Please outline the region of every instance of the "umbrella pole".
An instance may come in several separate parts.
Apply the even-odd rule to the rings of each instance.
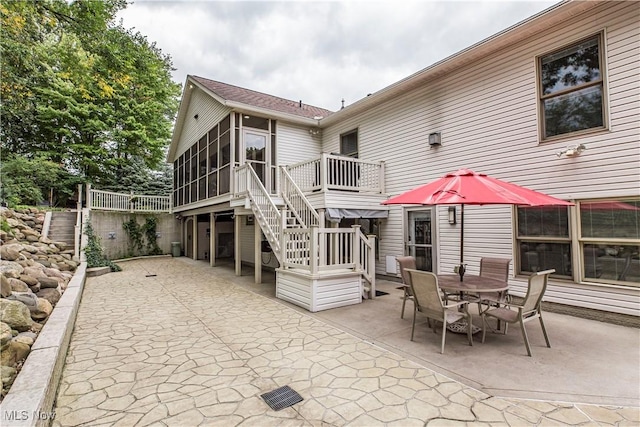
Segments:
[[[460,238],[460,263],[462,267],[464,255],[464,204],[461,204],[461,216],[460,223],[461,227]]]

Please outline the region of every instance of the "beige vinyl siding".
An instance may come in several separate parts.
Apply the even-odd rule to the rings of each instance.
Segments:
[[[321,153],[321,143],[320,136],[311,136],[308,126],[299,126],[277,121],[277,165],[289,165],[319,157]]]
[[[193,88],[189,105],[185,116],[184,123],[176,151],[176,158],[188,149],[220,121],[230,113],[231,109],[224,106],[198,88]],[[193,118],[197,113],[198,119]]]
[[[640,54],[640,34],[637,5],[632,2],[608,2],[557,27],[555,31],[546,31],[449,74],[323,130],[324,151],[337,151],[341,133],[358,127],[360,159],[386,161],[386,190],[389,195],[396,195],[462,167],[468,168],[565,199],[573,199],[639,195],[640,191],[640,136],[638,114],[640,110],[640,72],[636,62]],[[608,97],[608,130],[541,143],[539,139],[536,57],[604,30],[606,61],[605,90]],[[465,211],[465,259],[471,272],[477,271],[480,258],[490,249],[491,255],[513,258],[512,211],[510,207],[467,207]],[[438,272],[449,272],[459,260],[459,223],[453,227],[446,221],[446,207],[437,208],[438,219],[433,222],[439,247],[436,266]],[[390,215],[384,224],[380,241],[380,259],[404,254],[404,216],[402,207],[391,207]],[[586,144],[587,150],[576,158],[557,158],[556,152],[580,143]],[[442,132],[442,147],[430,148],[427,141],[428,133]],[[607,291],[593,291],[598,304],[607,305]],[[385,266],[382,262],[377,264],[377,273],[384,274]],[[550,292],[552,298],[561,294]],[[623,294],[635,291],[623,289]]]

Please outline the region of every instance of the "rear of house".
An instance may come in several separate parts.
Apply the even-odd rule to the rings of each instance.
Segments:
[[[285,251],[286,223],[276,240],[265,224],[270,216],[259,212],[257,198],[244,188],[248,165],[254,172],[274,206],[305,230],[315,224],[322,230],[360,225],[360,230],[377,238],[367,265],[379,276],[398,277],[395,256],[414,255],[421,269],[442,273],[451,272],[459,260],[460,238],[459,208],[452,219],[448,207],[384,207],[380,201],[464,167],[576,203],[574,208],[528,208],[504,206],[465,206],[465,260],[469,272],[477,274],[481,256],[511,258],[510,292],[523,295],[529,273],[555,267],[545,299],[559,303],[636,315],[640,306],[640,67],[640,5],[635,2],[564,2],[334,113],[329,111],[196,77],[188,78],[168,160],[175,165],[174,206],[183,219],[185,252],[190,257],[212,261],[227,255],[234,260],[238,274],[241,262],[254,264],[258,281],[262,264],[280,271],[294,264],[289,259],[269,255],[269,247]],[[337,237],[326,237],[325,243],[336,251],[329,258],[344,258],[337,266],[353,265],[357,271],[363,262],[350,259],[360,251],[336,242]],[[333,279],[331,291],[353,304],[354,282],[340,290]],[[326,258],[327,248],[320,243],[320,256]],[[370,278],[361,280],[364,287],[373,285]]]

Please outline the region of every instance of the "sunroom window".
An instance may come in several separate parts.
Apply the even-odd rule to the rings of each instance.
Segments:
[[[539,58],[538,66],[540,90],[540,108],[542,120],[542,130],[543,140],[572,133],[602,128],[606,127],[605,118],[602,50],[602,34],[594,36]]]

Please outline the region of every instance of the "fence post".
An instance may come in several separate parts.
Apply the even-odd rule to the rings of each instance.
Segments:
[[[379,189],[380,193],[384,193],[385,191],[385,161],[381,161],[380,163],[379,176]]]
[[[130,213],[133,213],[134,211],[134,194],[132,190],[130,193],[129,206],[130,204]]]

